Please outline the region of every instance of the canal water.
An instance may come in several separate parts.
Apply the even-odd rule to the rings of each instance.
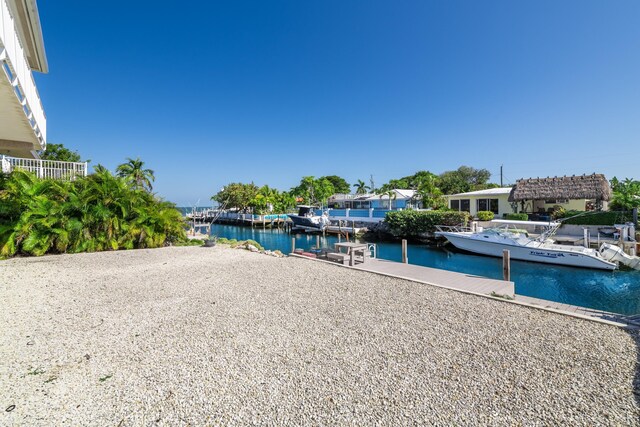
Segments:
[[[556,266],[512,260],[512,280],[517,294],[559,302],[629,315],[640,314],[640,271],[615,271],[611,272]],[[459,253],[417,244],[409,244],[408,251],[409,263],[419,265],[498,279],[502,279],[502,259]],[[211,233],[220,237],[240,240],[253,239],[267,249],[278,250],[288,254],[291,250],[291,238],[296,236],[296,248],[310,249],[315,247],[317,236],[301,234],[292,235],[280,230],[264,230],[257,228],[213,224]],[[401,261],[401,245],[397,243],[377,243],[377,258],[397,261]],[[321,237],[321,247],[332,247],[337,240],[336,236]]]

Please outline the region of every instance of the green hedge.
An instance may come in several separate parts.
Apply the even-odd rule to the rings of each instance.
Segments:
[[[470,218],[469,214],[465,212],[447,211],[424,211],[405,210],[401,211],[393,211],[386,214],[385,221],[393,235],[397,237],[419,237],[424,233],[434,233],[436,225],[447,225],[451,226],[460,224],[467,225]]]
[[[494,219],[494,213],[490,211],[478,211],[476,216],[477,216],[478,219],[482,221],[490,221]]]
[[[515,220],[526,221],[530,218],[528,218],[528,214],[524,213],[511,213],[506,215],[506,219],[509,220]]]
[[[186,242],[185,223],[180,212],[173,205],[145,191],[134,188],[123,178],[115,176],[105,169],[88,176],[71,181],[61,181],[50,179],[41,179],[28,172],[18,170],[0,178],[0,258],[18,255],[30,255],[39,256],[48,253],[72,253],[141,248],[154,248],[172,244],[182,244]]]
[[[564,224],[581,225],[599,225],[608,226],[633,221],[632,212],[622,212],[608,211],[606,212],[598,212],[588,213],[574,218],[570,218],[562,221]],[[574,213],[570,211],[567,213]]]

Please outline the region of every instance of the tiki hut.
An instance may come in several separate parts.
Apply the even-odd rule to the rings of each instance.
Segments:
[[[518,180],[511,190],[509,201],[513,203],[521,203],[522,211],[537,212],[550,211],[550,205],[570,205],[571,201],[575,201],[571,207],[578,210],[603,209],[603,202],[609,201],[611,197],[611,189],[607,180],[603,174],[594,174],[590,175],[521,179]]]

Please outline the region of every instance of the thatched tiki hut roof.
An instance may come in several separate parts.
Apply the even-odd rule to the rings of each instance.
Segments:
[[[591,175],[573,176],[521,179],[516,182],[511,191],[509,198],[509,202],[515,202],[529,200],[570,199],[594,199],[597,201],[608,201],[611,197],[611,189],[607,180],[603,174],[593,174]]]

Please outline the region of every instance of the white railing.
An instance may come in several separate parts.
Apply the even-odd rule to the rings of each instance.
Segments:
[[[18,37],[14,20],[10,13],[6,0],[0,0],[0,66],[3,70],[0,74],[4,73],[12,85],[16,96],[21,104],[25,114],[42,148],[46,146],[46,118],[36,86],[22,46]]]
[[[85,177],[87,174],[87,163],[58,161],[35,159],[18,158],[6,156],[0,156],[0,163],[3,173],[10,173],[17,169],[25,170],[36,174],[39,178],[46,179],[74,180],[78,177]]]

